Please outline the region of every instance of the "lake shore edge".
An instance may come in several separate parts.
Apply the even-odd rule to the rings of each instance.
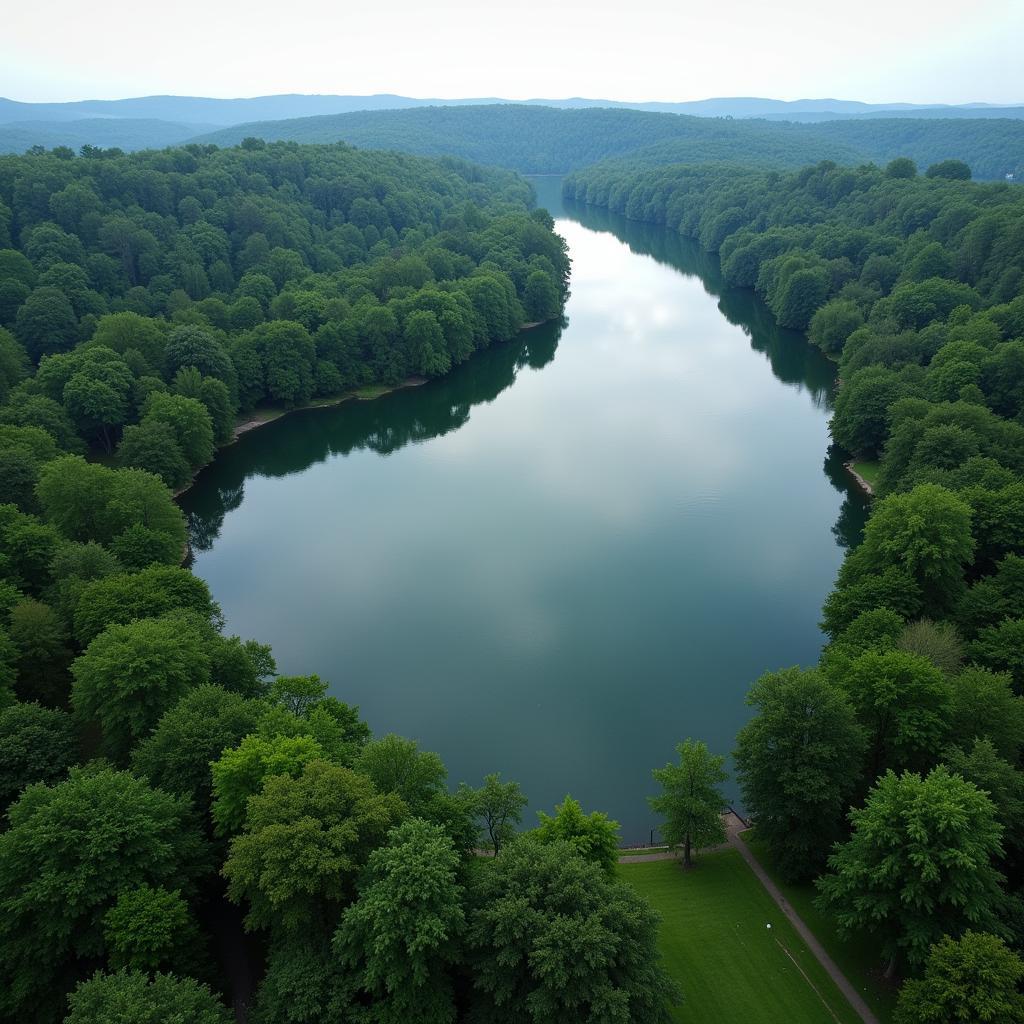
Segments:
[[[265,416],[251,416],[235,425],[231,440],[217,446],[216,453],[236,443],[242,436],[267,425],[278,421],[295,412],[334,408],[348,401],[373,401],[398,391],[427,384],[430,378],[412,376],[392,385],[368,385],[336,395],[314,400],[291,408],[264,407]],[[185,485],[171,493],[175,501],[191,489],[204,467],[197,470]],[[517,334],[542,326],[563,316],[561,310],[556,317],[522,324],[517,330]],[[216,455],[209,465],[216,461]]]

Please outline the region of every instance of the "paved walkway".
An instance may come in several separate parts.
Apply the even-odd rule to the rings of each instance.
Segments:
[[[878,1020],[854,987],[847,979],[769,876],[739,835],[749,827],[735,812],[731,810],[722,817],[726,827],[727,843],[701,850],[701,854],[729,849],[737,850],[779,908],[790,922],[806,945],[865,1024],[879,1024]],[[647,854],[639,853],[619,857],[619,863],[634,863],[677,859],[680,854],[676,851]]]
[[[804,942],[857,1013],[866,1024],[879,1024],[878,1020],[854,987],[847,979],[769,876],[739,835],[746,827],[742,826],[729,833],[729,845],[740,853],[766,890],[793,926]]]

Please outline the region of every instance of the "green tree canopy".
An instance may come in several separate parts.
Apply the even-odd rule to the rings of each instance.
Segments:
[[[793,668],[761,676],[748,695],[746,702],[757,710],[754,717],[739,731],[734,759],[745,805],[756,821],[758,835],[766,844],[780,870],[790,879],[807,879],[822,868],[830,846],[842,835],[842,825],[849,802],[857,787],[866,743],[846,693],[816,670],[803,671]]]
[[[96,767],[73,770],[68,780],[49,787],[41,784],[29,787],[9,810],[10,829],[0,835],[0,964],[0,1011],[18,1020],[52,1021],[62,1000],[64,979],[73,978],[75,965],[104,954],[103,917],[125,887],[171,885],[189,893],[202,866],[202,847],[188,803],[156,789],[124,772]]]
[[[170,974],[150,974],[140,971],[121,970],[115,973],[98,972],[90,979],[82,982],[69,998],[69,1013],[63,1024],[170,1024],[174,1022],[193,1024],[230,1024],[234,1017],[206,986],[190,978],[179,978]]]
[[[461,858],[444,829],[415,817],[390,830],[386,845],[371,852],[357,900],[346,910],[334,939],[334,948],[347,967],[357,972],[357,989],[372,1001],[374,1017],[383,1024],[419,1021],[428,1024],[443,1024],[457,1020],[451,968],[462,959],[462,936],[465,929],[464,888],[460,881]]]
[[[77,740],[70,716],[61,710],[43,707],[36,703],[16,703],[0,710],[0,814],[5,813],[8,807],[28,785],[35,783],[55,784],[65,776],[69,767],[75,763],[78,757]]]
[[[266,779],[278,775],[297,777],[308,763],[324,756],[322,746],[310,735],[246,735],[237,746],[225,749],[219,758],[211,763],[213,799],[212,815],[218,834],[229,835],[237,832],[244,826],[249,799],[259,793]]]
[[[136,620],[124,625],[112,625],[90,642],[88,648],[72,665],[74,680],[71,697],[76,714],[99,724],[102,734],[102,749],[118,763],[125,763],[133,746],[151,733],[162,715],[176,704],[187,691],[209,681],[210,662],[199,639],[178,617]]]
[[[217,685],[201,685],[188,692],[160,718],[152,732],[134,748],[131,764],[134,772],[147,778],[152,785],[170,793],[187,796],[204,816],[208,814],[212,800],[211,762],[215,761],[227,750],[235,747],[256,728],[262,709],[258,702],[227,691]]]
[[[870,792],[864,807],[851,810],[852,835],[829,859],[829,872],[817,880],[819,907],[833,916],[842,937],[861,932],[870,934],[893,971],[900,955],[914,968],[924,963],[930,946],[947,934],[958,936],[968,929],[986,930],[996,926],[1002,879],[991,861],[1002,854],[1001,832],[991,799],[971,783],[939,766],[923,778],[917,774],[887,772]]]
[[[894,1024],[946,1024],[950,1022],[976,1022],[980,1024],[1020,1024],[1024,1019],[1024,997],[1019,990],[1024,974],[1024,961],[998,937],[987,933],[968,930],[957,940],[946,935],[930,949],[922,978],[908,980],[902,988],[894,1017]]]
[[[602,812],[583,813],[580,803],[568,795],[561,804],[556,805],[554,816],[538,811],[540,824],[534,831],[535,838],[542,843],[564,843],[572,847],[579,856],[598,865],[610,876],[614,876],[618,858],[619,836],[619,824]]]
[[[378,794],[369,779],[342,766],[315,759],[306,764],[300,775],[279,774],[266,777],[261,791],[250,798],[242,832],[234,838],[222,872],[228,881],[228,896],[236,902],[248,901],[247,927],[274,928],[290,932],[313,931],[334,925],[338,909],[352,897],[355,880],[375,847],[380,846],[388,832],[405,814],[405,806],[395,794]]]
[[[468,957],[474,988],[469,1018],[472,1022],[547,1024],[552,1021],[571,1024],[603,1019],[612,1024],[628,1024],[633,1021],[669,1022],[668,1004],[679,995],[660,965],[656,942],[657,918],[646,902],[628,885],[612,880],[595,864],[582,860],[568,844],[543,844],[526,835],[509,846],[502,855],[471,876]]]
[[[672,847],[682,847],[684,851],[684,866],[692,867],[692,850],[726,842],[726,831],[721,817],[727,803],[718,787],[729,777],[723,768],[725,757],[711,754],[703,742],[688,739],[676,747],[679,758],[679,764],[668,763],[662,768],[653,770],[652,775],[662,788],[661,795],[648,798],[649,805],[664,818],[660,829],[663,840]]]
[[[104,938],[111,967],[145,971],[181,967],[187,964],[201,962],[202,940],[187,904],[179,891],[144,884],[135,888],[124,888],[103,919]]]

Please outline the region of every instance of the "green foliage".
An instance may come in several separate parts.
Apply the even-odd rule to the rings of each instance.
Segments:
[[[811,318],[808,332],[811,341],[827,353],[840,353],[851,334],[864,324],[864,316],[859,306],[850,300],[833,299],[816,310]]]
[[[193,959],[201,946],[198,930],[185,901],[178,890],[173,891],[144,884],[134,889],[123,889],[103,919],[104,938],[111,967],[150,972],[179,965]]]
[[[905,571],[917,584],[927,607],[941,610],[948,608],[962,586],[964,567],[970,563],[974,548],[971,526],[972,509],[958,496],[937,485],[922,484],[906,494],[894,494],[877,503],[865,531],[863,544],[853,557],[856,567],[868,573],[879,573],[891,568]]]
[[[137,470],[112,470],[76,456],[67,456],[48,463],[41,470],[37,492],[46,518],[71,540],[108,544],[128,528],[136,524],[165,533],[183,546],[186,529],[181,512],[173,502],[167,488],[151,474]]]
[[[762,676],[747,695],[747,703],[756,709],[756,715],[739,731],[734,758],[745,806],[756,821],[758,836],[765,842],[781,872],[790,880],[807,879],[822,869],[830,846],[842,836],[843,818],[858,782],[866,742],[847,695],[817,670],[802,671],[794,668]]]
[[[950,747],[943,753],[942,760],[951,771],[972,783],[989,796],[995,808],[997,820],[1004,829],[1004,846],[1012,853],[1024,847],[1024,775],[1011,764],[999,756],[993,743],[987,738],[980,738],[971,743]]]
[[[474,991],[468,1020],[494,1024],[559,1021],[568,1024],[602,1019],[614,1024],[643,1020],[652,1024],[670,1021],[666,1003],[676,1000],[679,994],[660,966],[656,944],[657,918],[646,902],[627,885],[608,878],[597,865],[582,860],[569,845],[540,843],[526,836],[511,844],[503,854],[471,877],[468,953]]]
[[[122,970],[111,974],[97,973],[90,979],[82,982],[69,998],[70,1011],[64,1024],[170,1024],[178,1021],[193,1024],[228,1024],[234,1018],[206,986],[190,978],[178,978],[171,974],[150,975],[141,971]]]
[[[374,1019],[384,1024],[418,1021],[424,1024],[443,1024],[457,1020],[451,970],[462,958],[461,936],[465,928],[464,889],[459,880],[461,858],[442,828],[414,817],[389,832],[386,845],[371,852],[357,900],[345,912],[333,942],[339,958],[357,975],[356,988],[372,1000]]]
[[[151,732],[162,715],[176,704],[187,691],[209,681],[209,659],[198,637],[176,616],[160,619],[139,619],[124,625],[113,624],[94,639],[72,666],[74,681],[71,698],[75,712],[85,720],[98,723],[102,736],[102,751],[119,763],[126,763],[132,747]]]
[[[988,930],[996,926],[996,912],[1001,896],[1001,877],[992,865],[992,858],[1001,855],[1001,832],[991,800],[977,788],[940,766],[926,776],[888,771],[872,789],[863,808],[850,810],[851,838],[829,857],[829,872],[817,881],[820,907],[834,916],[841,935],[867,931],[891,965],[902,955],[913,968],[924,964],[930,946],[947,934],[959,937],[966,929]]]
[[[998,625],[989,627],[981,631],[977,639],[969,646],[969,653],[976,662],[997,672],[1005,671],[1010,673],[1019,693],[1024,687],[1024,618],[1002,620]]]
[[[595,811],[585,816],[578,801],[567,795],[564,801],[556,807],[554,817],[538,811],[540,825],[532,832],[537,841],[547,844],[558,843],[566,844],[574,850],[577,855],[600,866],[609,877],[614,876],[618,858],[619,836],[619,824],[602,812]]]
[[[12,607],[9,614],[10,638],[17,652],[18,692],[26,700],[40,700],[48,704],[62,704],[66,699],[68,682],[67,669],[71,654],[68,648],[67,630],[59,615],[48,605],[32,598],[25,598]]]
[[[381,844],[390,829],[404,816],[405,806],[397,795],[377,793],[369,779],[342,766],[311,759],[298,774],[268,774],[263,780],[262,790],[249,799],[242,832],[233,839],[222,871],[228,882],[228,896],[235,902],[247,901],[249,909],[246,919],[248,928],[273,928],[295,933],[333,925],[339,907],[351,898],[355,880],[373,849]],[[215,767],[215,789],[219,782]]]
[[[133,574],[119,573],[90,582],[82,590],[75,608],[74,627],[75,638],[85,647],[109,625],[130,623],[134,619],[159,617],[170,612],[192,613],[201,621],[219,623],[220,610],[211,597],[206,583],[185,569],[171,566],[154,565]]]
[[[262,710],[258,703],[214,685],[200,685],[187,693],[160,718],[150,735],[137,745],[132,754],[132,768],[135,773],[148,779],[152,785],[170,793],[188,797],[196,808],[205,815],[210,809],[213,785],[210,765],[226,751],[237,747],[246,736],[255,730]]]
[[[932,764],[945,742],[949,727],[952,686],[947,678],[927,660],[917,655],[897,650],[879,652],[868,650],[851,661],[845,670],[832,673],[840,687],[844,690],[867,739],[867,775],[869,782],[885,770],[923,769]]]
[[[721,816],[727,803],[717,787],[729,777],[723,768],[724,756],[711,754],[703,742],[688,739],[676,747],[680,763],[651,771],[653,777],[662,786],[663,794],[648,799],[651,807],[665,819],[660,827],[662,839],[672,847],[684,847],[684,866],[692,866],[691,850],[725,842],[726,836]]]
[[[460,784],[459,794],[475,818],[481,820],[495,857],[499,855],[502,848],[516,836],[516,826],[522,821],[522,812],[528,801],[516,781],[502,782],[499,773],[492,773],[485,777],[483,786],[477,791]]]
[[[77,740],[70,717],[61,710],[42,707],[37,703],[16,703],[0,710],[0,813],[5,813],[8,807],[29,784],[40,783],[51,785],[61,780],[77,759]]]
[[[395,793],[414,814],[420,814],[433,798],[443,790],[447,772],[439,756],[432,752],[420,752],[415,741],[390,734],[381,739],[368,741],[352,767],[369,778],[380,793]]]
[[[971,171],[969,166],[961,160],[950,159],[938,162],[929,166],[926,172],[926,178],[939,178],[951,180],[971,180]]]
[[[972,666],[957,675],[951,684],[950,733],[958,742],[967,743],[977,739],[990,739],[1001,757],[1015,763],[1024,740],[1024,699],[1014,694],[1011,676]]]
[[[260,792],[266,779],[277,775],[299,776],[308,763],[324,756],[320,745],[313,737],[306,735],[285,736],[277,735],[267,738],[257,735],[247,735],[238,746],[224,750],[220,758],[211,763],[213,801],[212,815],[218,834],[231,835],[241,830],[245,822],[250,799]]]
[[[200,868],[201,845],[188,804],[126,774],[98,767],[73,770],[68,780],[51,787],[37,785],[29,787],[9,810],[9,829],[0,835],[0,946],[0,1011],[21,1020],[53,1020],[77,961],[85,962],[104,954],[103,918],[124,888],[148,884],[154,886],[173,885],[189,892]]]
[[[922,978],[908,980],[902,988],[893,1024],[945,1024],[949,1022],[969,1021],[981,1024],[1020,1024],[1024,1019],[1024,998],[1018,989],[1024,974],[1024,961],[996,935],[968,930],[958,941],[945,935],[929,952]]]

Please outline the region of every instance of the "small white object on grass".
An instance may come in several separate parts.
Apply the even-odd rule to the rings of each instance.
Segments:
[[[772,927],[771,923],[767,923],[766,926],[766,928],[770,930]]]

